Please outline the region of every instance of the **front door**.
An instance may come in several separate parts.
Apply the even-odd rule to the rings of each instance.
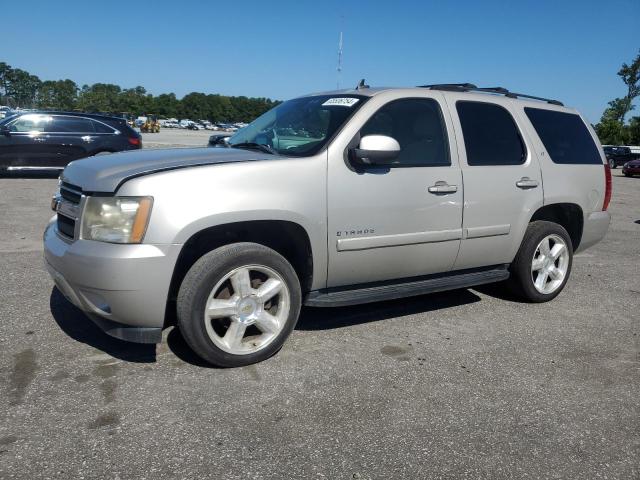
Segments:
[[[449,271],[452,267],[459,249],[461,236],[463,185],[454,141],[447,133],[450,129],[449,115],[443,115],[443,101],[440,93],[426,91],[418,98],[396,98],[392,93],[375,95],[363,106],[343,133],[331,145],[328,152],[328,287],[404,278]],[[398,141],[402,150],[396,161],[388,167],[354,168],[345,154],[350,147],[358,147],[359,139],[367,135],[386,135]]]
[[[18,117],[7,125],[8,129],[6,133],[0,134],[0,167],[30,167],[39,165],[39,160],[47,156],[47,140],[46,127],[50,121],[50,117],[46,115],[36,114],[26,114]]]

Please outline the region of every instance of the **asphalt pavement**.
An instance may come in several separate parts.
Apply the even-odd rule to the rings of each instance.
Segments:
[[[43,268],[41,240],[56,180],[0,178],[0,479],[80,478],[215,479],[286,478],[368,479],[467,478],[640,478],[640,178],[624,178],[615,170],[612,206],[613,222],[605,241],[575,257],[571,278],[564,292],[550,304],[520,304],[493,286],[355,307],[332,309],[304,309],[297,328],[280,353],[263,363],[239,369],[215,369],[200,364],[176,330],[168,330],[161,346],[127,344],[104,335],[61,296]]]

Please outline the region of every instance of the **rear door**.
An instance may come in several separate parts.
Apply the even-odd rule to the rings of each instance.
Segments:
[[[486,95],[471,96],[452,93],[447,97],[458,141],[464,185],[463,239],[454,269],[462,269],[510,263],[515,256],[531,216],[543,203],[542,177],[538,159],[514,110],[510,99],[496,98],[485,99]]]
[[[88,155],[97,139],[96,132],[90,119],[81,117],[61,115],[53,115],[51,123],[48,126],[47,144],[50,148],[52,155],[51,160],[54,166],[64,166],[71,161]]]

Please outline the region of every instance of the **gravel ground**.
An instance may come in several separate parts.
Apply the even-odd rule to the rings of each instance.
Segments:
[[[359,307],[304,310],[297,329],[278,356],[257,365],[230,371],[205,367],[191,354],[177,331],[165,331],[166,341],[158,346],[128,344],[105,336],[55,290],[42,265],[41,236],[57,181],[49,179],[0,179],[0,272],[0,319],[0,479],[75,478],[207,478],[220,479],[277,478],[610,478],[640,478],[640,178],[626,179],[614,171],[613,223],[605,241],[575,258],[573,275],[565,291],[550,304],[532,305],[515,302],[495,288],[469,289]]]

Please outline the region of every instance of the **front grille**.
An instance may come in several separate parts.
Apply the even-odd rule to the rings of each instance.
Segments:
[[[80,203],[82,195],[82,189],[74,185],[64,182],[60,183],[60,197],[65,200],[77,205]],[[74,238],[76,220],[58,212],[57,215],[57,223],[58,231],[63,235],[72,239]]]
[[[61,197],[73,203],[78,204],[80,203],[82,193],[82,189],[73,185],[69,184],[63,181],[60,186],[60,193]]]
[[[75,220],[69,218],[63,215],[59,214],[57,216],[57,223],[58,231],[62,234],[71,238],[75,237],[74,236],[75,226]]]

